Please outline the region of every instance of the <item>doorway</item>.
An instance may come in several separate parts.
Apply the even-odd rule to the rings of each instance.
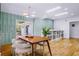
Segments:
[[[18,20],[16,22],[16,34],[19,35],[33,35],[33,23],[30,21]]]

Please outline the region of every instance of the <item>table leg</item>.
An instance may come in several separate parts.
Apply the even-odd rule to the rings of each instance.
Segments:
[[[47,42],[48,47],[51,57],[52,55],[50,47],[48,39],[46,42]]]
[[[34,57],[36,50],[36,44],[32,44],[32,54]]]
[[[34,44],[32,44],[32,56],[34,56]]]

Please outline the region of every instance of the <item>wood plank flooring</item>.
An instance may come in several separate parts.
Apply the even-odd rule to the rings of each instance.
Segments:
[[[52,41],[52,40],[50,40],[50,46],[51,46],[52,54],[53,56],[79,56],[79,39],[63,39],[64,40]],[[4,56],[11,56],[13,54],[11,53],[11,44],[7,44],[1,47],[1,53],[2,53],[2,55],[4,55]],[[45,53],[44,53],[44,56],[49,56],[50,54],[49,54],[48,47],[47,46],[45,46],[45,49],[44,49]],[[39,53],[40,56],[42,55],[42,52],[40,52],[40,50],[37,51],[37,53]],[[39,48],[39,46],[37,48]],[[43,51],[41,50],[41,51]]]

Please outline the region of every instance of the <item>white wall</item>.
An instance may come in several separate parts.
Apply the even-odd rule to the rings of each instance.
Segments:
[[[64,32],[64,36],[65,38],[69,38],[69,34],[68,36],[69,32],[69,26],[68,22],[63,19],[64,20],[55,20],[54,23],[54,29],[57,30],[63,30]]]
[[[75,18],[70,18],[58,20],[54,20],[54,29],[57,30],[63,30],[64,32],[64,38],[69,38],[70,36],[70,25],[69,27],[70,23],[70,22],[79,21],[79,17],[73,17]]]

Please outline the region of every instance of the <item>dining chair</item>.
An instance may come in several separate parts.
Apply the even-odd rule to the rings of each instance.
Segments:
[[[0,55],[1,57],[1,53],[0,51]]]
[[[40,51],[42,46],[42,54],[45,55],[45,46],[48,44],[45,42],[41,42],[37,45],[40,45]],[[52,37],[48,36],[49,40],[51,40],[51,38]],[[41,36],[43,37],[42,33]]]
[[[42,49],[42,53],[44,56],[44,50],[45,42],[41,42],[37,45],[40,45],[40,51]],[[41,48],[41,47],[42,47],[43,48]]]
[[[12,51],[13,55],[17,56],[15,55],[22,56],[27,55],[31,53],[31,45],[30,44],[25,42],[25,41],[18,39],[12,39]]]

